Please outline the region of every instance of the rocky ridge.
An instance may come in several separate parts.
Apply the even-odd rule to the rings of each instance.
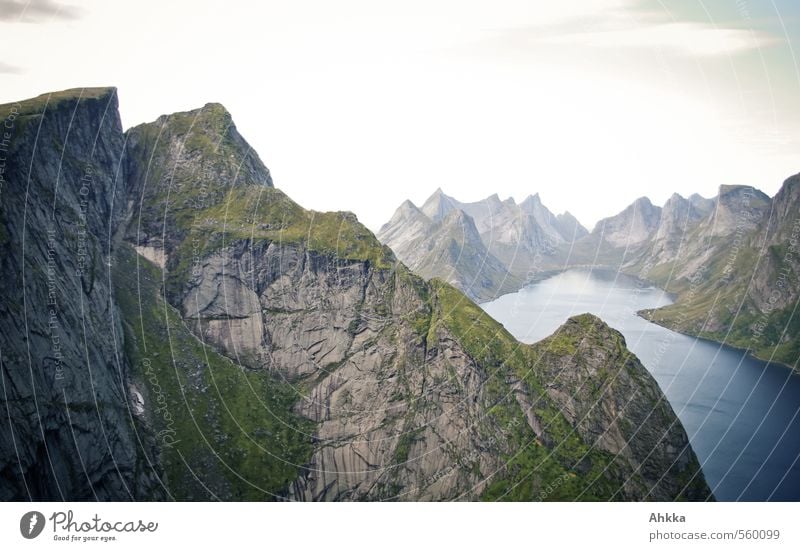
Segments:
[[[215,103],[121,132],[113,90],[59,92],[59,109],[50,110],[48,99],[34,100],[26,109],[28,123],[19,129],[5,193],[19,201],[29,187],[28,204],[2,210],[3,248],[7,281],[18,279],[25,261],[30,273],[4,303],[2,349],[3,409],[15,413],[0,431],[3,455],[0,461],[5,499],[66,497],[72,499],[298,499],[302,500],[579,499],[709,499],[711,495],[684,432],[653,379],[626,348],[621,335],[590,315],[575,317],[542,344],[523,346],[459,291],[438,278],[427,282],[412,273],[349,213],[319,213],[303,209],[273,186],[267,170],[236,131],[226,110]],[[75,292],[67,288],[69,263],[77,261],[68,239],[60,239],[62,265],[54,278],[60,286],[63,360],[76,375],[58,387],[48,377],[48,333],[30,348],[26,341],[37,334],[18,327],[19,312],[40,312],[47,301],[46,242],[19,214],[38,212],[45,229],[51,211],[68,237],[84,164],[91,164],[98,182],[88,200],[91,267]],[[478,231],[463,214],[450,217],[463,233]],[[41,118],[47,125],[36,149],[33,144]],[[21,250],[23,237],[41,247]],[[36,151],[35,173],[24,173]],[[29,315],[31,328],[45,320]],[[66,139],[65,129],[84,137]]]

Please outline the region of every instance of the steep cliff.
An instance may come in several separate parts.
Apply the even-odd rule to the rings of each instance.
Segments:
[[[37,105],[15,135],[15,157],[4,192],[20,204],[3,203],[4,290],[2,348],[3,409],[11,414],[1,430],[3,498],[130,499],[297,499],[301,500],[580,499],[709,499],[710,493],[684,432],[652,378],[626,348],[621,335],[590,315],[575,317],[550,338],[531,347],[518,342],[462,293],[438,278],[427,282],[412,273],[350,214],[306,211],[273,186],[269,173],[218,104],[164,117],[121,134],[113,90],[60,93],[65,108],[40,116]],[[82,266],[70,240],[80,219],[84,165],[91,164],[94,180],[86,205],[88,261]],[[60,349],[55,357],[50,320],[33,307],[46,305],[52,286],[63,305],[57,312]],[[48,223],[62,236],[48,253]],[[475,232],[464,213],[454,216],[464,231]],[[49,258],[61,263],[49,278]]]
[[[419,208],[406,200],[378,233],[379,240],[392,249],[401,261],[426,278],[439,277],[453,284],[475,300],[486,301],[517,290],[525,284],[536,280],[544,273],[562,268],[569,259],[573,244],[589,233],[569,212],[556,216],[543,205],[538,195],[531,195],[518,205],[510,198],[502,201],[496,193],[480,201],[465,203],[447,195],[439,189]],[[470,220],[467,225],[458,220]]]
[[[279,191],[260,183],[238,182],[231,185],[219,204],[186,212],[165,210],[166,218],[184,216],[185,241],[172,243],[165,252],[169,304],[196,336],[248,372],[267,374],[294,390],[293,413],[313,422],[311,459],[280,455],[285,462],[304,466],[283,498],[311,500],[376,499],[668,499],[705,499],[709,494],[684,435],[671,412],[654,416],[645,441],[630,427],[650,426],[643,417],[617,434],[616,447],[597,441],[602,434],[579,430],[579,418],[566,419],[560,401],[569,396],[584,403],[587,383],[556,396],[543,392],[552,374],[536,363],[537,349],[521,345],[462,294],[435,278],[430,284],[412,274],[348,213],[316,213],[302,210]],[[634,410],[659,408],[660,392],[644,370],[620,346],[588,358],[596,339],[619,343],[620,335],[601,324],[588,342],[572,332],[548,352],[548,360],[568,369],[579,369],[572,359],[576,350],[587,350],[586,361],[604,372],[633,371],[643,393],[634,397]],[[631,398],[626,376],[591,382],[606,389],[594,397],[605,416],[596,418],[592,431],[621,422],[620,403]],[[451,208],[442,193],[427,203],[435,226],[475,237],[476,229],[468,215]],[[132,142],[131,159],[147,158],[180,145],[152,139]],[[201,124],[187,136],[169,131],[170,117],[156,123],[175,141],[193,139],[192,132],[207,132]],[[659,457],[661,472],[653,477],[659,466],[636,470],[650,457]],[[419,219],[420,212],[406,207],[403,218]],[[135,130],[143,136],[157,135],[145,125]],[[633,451],[624,452],[619,438],[630,440]],[[204,118],[203,109],[180,117]],[[560,476],[564,485],[546,491]],[[213,171],[214,157],[202,160]],[[302,438],[293,449],[302,452]],[[677,464],[674,474],[665,466]],[[132,190],[144,185],[134,180]]]
[[[662,285],[678,294],[676,303],[664,308],[641,312],[646,318],[675,330],[748,349],[762,359],[781,362],[796,368],[800,353],[800,320],[797,313],[800,267],[798,259],[800,178],[796,175],[785,181],[780,191],[771,199],[757,190],[742,186],[723,186],[713,209],[691,233],[685,247],[668,264],[671,277],[664,279],[665,269],[655,271]]]
[[[69,500],[163,498],[158,467],[148,463],[145,452],[153,448],[152,436],[136,421],[128,400],[128,359],[123,353],[123,337],[110,277],[113,237],[122,221],[127,187],[121,169],[123,141],[115,88],[70,90],[42,96],[15,104],[0,106],[0,113],[13,123],[3,144],[2,200],[0,204],[0,255],[3,259],[0,271],[0,371],[2,411],[7,420],[0,424],[0,499]]]

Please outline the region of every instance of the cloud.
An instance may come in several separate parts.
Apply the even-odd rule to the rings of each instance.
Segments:
[[[0,74],[20,74],[24,71],[20,68],[0,61]]]
[[[0,21],[33,23],[46,22],[54,20],[72,20],[80,17],[81,11],[76,7],[53,0],[0,0]]]
[[[712,56],[737,53],[761,48],[780,42],[777,38],[765,32],[730,28],[720,28],[705,24],[689,22],[661,23],[650,23],[646,22],[635,26],[606,30],[559,34],[542,37],[539,42],[550,44],[567,44],[598,48],[651,48],[662,49],[689,56]]]
[[[571,2],[553,3],[535,11],[526,18],[519,17],[519,25],[499,27],[490,41],[500,48],[520,52],[532,52],[541,47],[556,46],[568,46],[593,50],[630,50],[655,49],[671,55],[694,57],[706,57],[736,54],[782,43],[781,38],[764,30],[745,27],[736,22],[722,21],[712,22],[674,18],[680,14],[656,7],[655,2],[646,0],[588,0],[588,10],[572,9],[585,4]]]

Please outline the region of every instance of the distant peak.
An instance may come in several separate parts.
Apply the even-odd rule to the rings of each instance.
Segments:
[[[459,209],[454,209],[447,214],[441,223],[444,227],[451,226],[449,227],[455,226],[463,228],[468,234],[473,235],[477,239],[479,239],[475,223],[471,216]]]
[[[769,200],[768,196],[758,189],[749,185],[731,185],[723,184],[719,186],[718,199],[723,199],[727,197],[737,196],[741,194],[747,194],[761,200]]]
[[[455,207],[455,201],[444,193],[440,187],[424,202],[424,203],[420,209],[420,211],[433,221],[441,220],[451,210]]]
[[[540,205],[542,204],[541,199],[538,193],[537,191],[537,193],[530,195],[527,196],[521,204],[522,206],[538,204]]]
[[[398,207],[393,218],[406,218],[410,215],[417,214],[423,214],[420,210],[414,203],[407,199]]]
[[[441,187],[438,187],[431,195],[426,201],[426,203],[437,202],[441,202],[450,203],[452,198],[445,194]]]

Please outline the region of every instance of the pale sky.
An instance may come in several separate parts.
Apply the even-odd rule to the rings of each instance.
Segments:
[[[305,207],[321,210],[350,210],[376,231],[406,198],[420,205],[437,187],[465,202],[496,194],[521,200],[536,191],[554,213],[568,209],[588,227],[645,194],[660,205],[674,192],[714,196],[719,184],[749,184],[773,195],[786,177],[800,171],[800,3],[795,0],[527,0],[343,0],[119,2],[102,1],[0,0],[0,35],[2,39],[0,104],[70,87],[117,85],[125,128],[167,113],[191,109],[212,101],[225,104],[239,129],[272,171],[276,185]]]

